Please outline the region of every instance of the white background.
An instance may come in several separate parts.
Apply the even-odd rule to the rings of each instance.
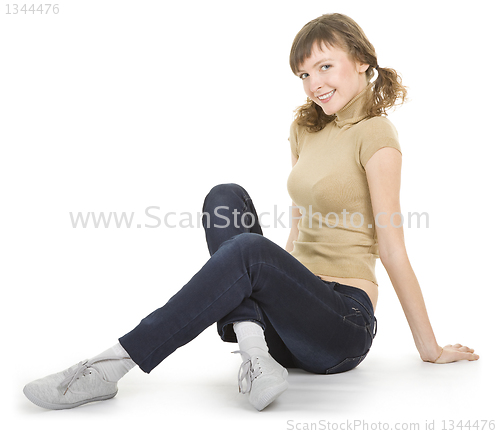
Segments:
[[[444,420],[494,420],[498,386],[498,176],[498,26],[494,1],[313,1],[117,1],[59,1],[59,14],[9,15],[3,0],[0,18],[1,223],[2,353],[2,410],[9,409],[2,420],[16,432],[32,428],[56,431],[149,431],[288,431],[293,425],[304,430],[306,422],[341,422],[359,420],[371,423],[419,422],[422,430],[433,420],[438,431]],[[48,412],[29,403],[22,394],[23,384],[103,351],[181,288],[209,257],[202,228],[72,228],[68,212],[134,212],[141,223],[147,206],[160,206],[160,212],[199,212],[206,193],[217,183],[234,182],[243,185],[253,198],[258,212],[286,211],[290,202],[285,185],[290,167],[288,134],[294,108],[305,100],[300,80],[288,68],[288,54],[294,36],[307,21],[327,12],[344,12],[358,22],[376,48],[380,66],[396,68],[409,88],[410,101],[389,115],[398,130],[403,153],[402,212],[428,212],[431,227],[404,229],[408,252],[425,297],[434,330],[441,345],[459,342],[475,348],[481,360],[441,366],[421,363],[404,316],[382,264],[376,266],[381,291],[377,311],[379,332],[369,357],[356,369],[342,375],[318,376],[291,370],[289,391],[265,411],[258,414],[237,391],[236,377],[240,361],[235,345],[221,342],[213,325],[191,343],[177,351],[148,376],[135,367],[120,383],[120,392],[114,400],[69,411]],[[265,228],[265,235],[284,247],[289,228]]]

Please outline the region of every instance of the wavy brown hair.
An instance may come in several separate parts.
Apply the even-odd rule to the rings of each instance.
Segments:
[[[402,104],[407,98],[407,89],[402,84],[401,78],[394,69],[379,67],[375,50],[363,31],[355,21],[346,15],[336,13],[323,15],[306,24],[299,32],[294,39],[290,54],[290,66],[294,74],[297,74],[302,64],[310,56],[314,46],[329,46],[339,48],[345,51],[352,61],[370,65],[365,73],[368,82],[373,78],[375,69],[377,69],[378,75],[374,83],[372,97],[367,100],[365,108],[369,117],[387,115],[387,110],[396,105]],[[320,106],[307,97],[307,102],[295,110],[295,118],[299,124],[306,127],[308,131],[313,132],[319,131],[335,119],[335,115],[326,115]]]

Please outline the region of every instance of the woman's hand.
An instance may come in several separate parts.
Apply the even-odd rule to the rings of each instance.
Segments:
[[[475,354],[473,349],[463,345],[459,344],[453,345],[447,345],[441,348],[441,353],[438,358],[434,360],[424,359],[422,360],[433,363],[442,364],[454,362],[458,361],[463,360],[473,361],[479,359],[479,355]]]

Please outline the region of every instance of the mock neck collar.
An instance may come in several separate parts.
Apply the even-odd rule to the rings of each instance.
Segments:
[[[334,123],[340,128],[347,125],[356,123],[369,116],[364,108],[365,103],[372,95],[372,91],[373,83],[368,83],[368,85],[357,95],[346,104],[343,108],[338,111],[335,115]]]

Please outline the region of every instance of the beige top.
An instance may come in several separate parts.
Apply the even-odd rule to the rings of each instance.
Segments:
[[[372,93],[371,83],[338,112],[335,119],[319,132],[310,133],[293,121],[289,139],[292,152],[298,159],[289,176],[287,185],[290,196],[295,204],[301,208],[302,217],[298,224],[299,234],[291,254],[315,274],[337,277],[366,279],[376,284],[375,263],[379,256],[375,225],[365,168],[367,162],[376,151],[384,147],[393,147],[401,152],[396,129],[385,116],[369,117],[363,109],[365,99]]]

